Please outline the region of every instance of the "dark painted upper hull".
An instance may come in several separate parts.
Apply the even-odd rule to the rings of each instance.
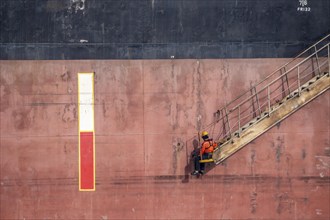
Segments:
[[[3,0],[0,4],[0,22],[1,26],[0,41],[0,59],[151,59],[186,58],[261,58],[292,57],[330,32],[330,0],[311,1],[263,0],[167,0],[77,0],[71,1],[57,0],[41,0],[23,1]]]

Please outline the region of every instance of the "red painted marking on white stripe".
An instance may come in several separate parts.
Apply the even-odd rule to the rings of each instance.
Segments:
[[[94,136],[93,132],[80,132],[80,176],[81,174],[80,181],[80,189],[83,190],[93,190],[94,188],[94,140]]]

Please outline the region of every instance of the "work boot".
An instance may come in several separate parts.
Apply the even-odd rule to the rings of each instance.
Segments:
[[[195,171],[190,174],[193,175],[198,175],[199,173],[198,169],[197,171],[196,169]]]

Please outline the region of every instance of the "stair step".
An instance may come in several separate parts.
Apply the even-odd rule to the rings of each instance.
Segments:
[[[203,159],[205,160],[200,160],[199,163],[207,163],[214,162],[214,160],[212,159]]]

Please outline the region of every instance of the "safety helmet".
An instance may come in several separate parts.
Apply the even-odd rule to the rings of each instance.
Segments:
[[[205,139],[203,140],[208,139],[208,132],[207,131],[203,131],[202,134],[202,138]]]
[[[202,136],[208,136],[208,132],[207,131],[203,131],[202,134]]]

